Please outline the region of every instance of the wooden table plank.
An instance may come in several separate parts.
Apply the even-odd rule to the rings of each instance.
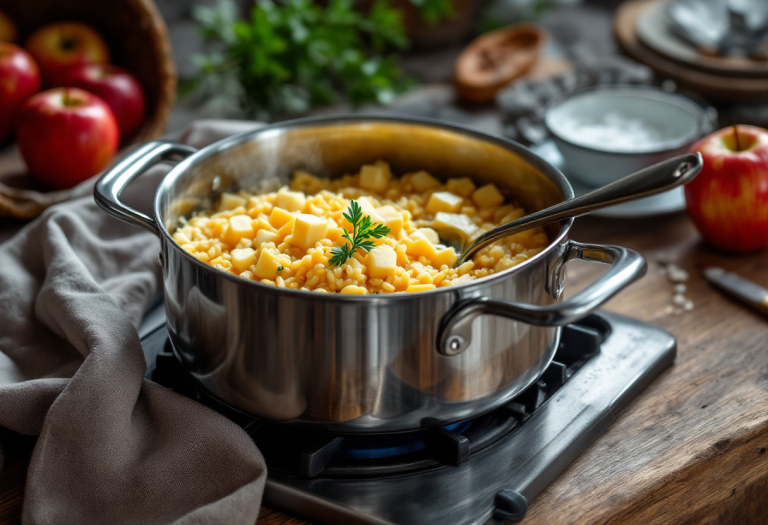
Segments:
[[[700,275],[701,266],[717,265],[768,286],[768,251],[738,256],[718,252],[702,243],[686,215],[633,221],[593,218],[578,219],[572,235],[578,241],[617,244],[638,250],[649,260],[649,275],[612,300],[605,309],[656,324],[677,336],[679,348],[676,364],[649,387],[574,464],[532,502],[525,524],[606,523],[638,524],[665,523],[768,523],[768,328],[768,322],[758,314],[714,290]],[[687,295],[695,304],[695,310],[678,316],[664,313],[672,298],[672,286],[660,269],[659,261],[672,261],[691,272]],[[19,499],[23,482],[16,467],[0,475],[0,525],[18,523],[21,507]],[[569,295],[600,273],[602,267],[574,262],[568,272]],[[311,523],[264,507],[259,522],[270,525],[298,525]]]

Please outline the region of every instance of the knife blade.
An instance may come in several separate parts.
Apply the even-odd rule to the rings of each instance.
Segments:
[[[707,267],[703,272],[706,279],[716,287],[722,290],[757,310],[768,318],[768,290],[757,284],[734,273],[715,267]]]

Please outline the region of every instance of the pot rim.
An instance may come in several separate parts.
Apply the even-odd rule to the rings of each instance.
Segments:
[[[479,287],[515,273],[547,256],[566,239],[574,218],[564,220],[557,236],[545,249],[522,263],[494,275],[463,284],[414,293],[371,294],[359,295],[334,293],[320,294],[316,292],[277,287],[241,278],[204,263],[181,248],[160,219],[161,195],[192,166],[235,146],[248,142],[262,135],[278,134],[281,130],[313,127],[317,124],[338,124],[376,122],[409,124],[431,127],[455,132],[492,143],[518,154],[561,189],[566,200],[574,198],[573,188],[564,175],[548,162],[521,144],[500,135],[484,132],[462,125],[424,117],[359,114],[308,117],[278,122],[230,136],[206,146],[178,163],[164,176],[155,193],[153,205],[154,220],[165,240],[191,262],[206,270],[240,285],[267,292],[300,294],[317,299],[337,301],[363,301],[386,302],[404,300],[436,294],[462,292]]]

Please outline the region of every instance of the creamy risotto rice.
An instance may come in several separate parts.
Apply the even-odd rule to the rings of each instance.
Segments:
[[[295,173],[290,186],[271,193],[253,194],[242,191],[236,194],[223,194],[215,210],[202,211],[182,220],[173,234],[175,241],[196,258],[221,270],[249,280],[279,287],[329,293],[354,294],[416,292],[459,284],[485,277],[517,265],[543,250],[548,244],[548,237],[540,227],[502,239],[478,252],[472,260],[453,269],[457,256],[453,249],[443,246],[435,230],[451,225],[472,239],[488,230],[527,214],[520,206],[507,200],[493,183],[477,187],[470,178],[455,178],[442,182],[423,170],[394,178],[387,163],[380,161],[362,167],[357,174],[334,179],[319,178],[300,171]],[[345,245],[344,228],[351,232],[353,228],[343,216],[354,199],[374,223],[386,224],[391,233],[374,241],[375,247],[368,253],[359,248],[341,267],[330,265],[333,248]]]

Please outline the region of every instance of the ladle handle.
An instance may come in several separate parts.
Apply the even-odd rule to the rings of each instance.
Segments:
[[[671,158],[631,174],[617,181],[572,199],[567,200],[545,209],[538,211],[494,229],[482,235],[464,250],[457,265],[469,259],[476,251],[501,238],[526,230],[565,218],[575,217],[608,207],[661,193],[689,182],[699,173],[703,165],[701,153],[690,153]]]

